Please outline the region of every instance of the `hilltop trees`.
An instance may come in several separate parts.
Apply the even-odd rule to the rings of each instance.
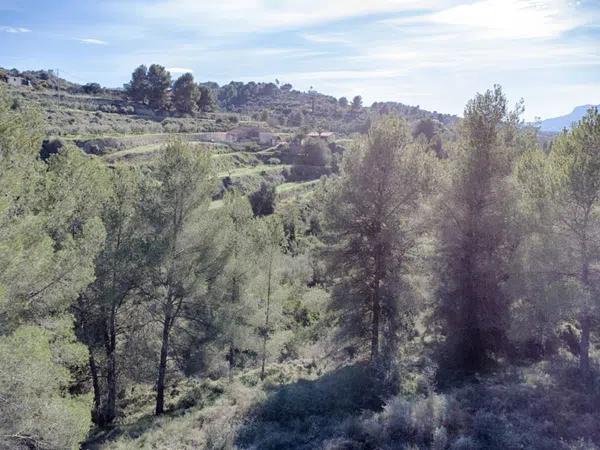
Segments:
[[[211,112],[217,110],[217,104],[213,92],[210,88],[206,86],[200,85],[198,87],[197,106],[200,111],[207,112]]]
[[[353,98],[351,107],[352,111],[356,112],[360,110],[362,107],[362,97],[359,95],[358,95]]]
[[[383,339],[384,348],[391,349],[402,327],[402,316],[416,306],[410,303],[410,288],[405,275],[410,251],[415,247],[418,230],[415,214],[430,185],[433,165],[433,155],[421,153],[417,147],[411,145],[406,124],[398,118],[388,117],[374,125],[365,141],[348,155],[341,177],[332,189],[326,208],[326,223],[332,235],[329,253],[330,268],[335,275],[334,307],[346,336],[357,338],[359,347],[368,338],[371,361],[378,361]]]
[[[84,93],[88,94],[92,94],[92,95],[101,93],[102,92],[102,88],[100,84],[95,82],[91,82],[93,83],[88,83],[82,86],[82,89]]]
[[[461,132],[460,147],[452,162],[452,169],[440,201],[439,251],[441,256],[439,302],[437,313],[442,325],[445,342],[445,364],[471,372],[481,371],[488,365],[494,356],[506,349],[510,301],[505,285],[511,274],[511,261],[519,241],[518,228],[510,177],[516,155],[517,115],[507,113],[506,100],[499,86],[472,99],[466,107]]]
[[[168,102],[167,91],[171,86],[171,77],[169,72],[162,66],[158,64],[153,64],[148,68],[147,79],[147,99],[150,107],[157,110],[161,110],[165,108]]]
[[[198,88],[194,81],[193,75],[190,73],[185,73],[176,80],[173,87],[172,103],[177,112],[190,114],[190,113],[194,112],[200,99],[199,98],[199,93]]]
[[[131,81],[125,85],[125,91],[127,95],[131,100],[142,103],[147,103],[152,109],[160,110],[166,107],[168,102],[167,91],[171,86],[171,79],[170,74],[163,66],[156,64],[152,64],[148,70],[145,65],[141,65],[134,70]]]
[[[170,107],[180,114],[190,114],[196,111],[209,112],[216,110],[217,106],[213,92],[209,86],[195,84],[192,73],[185,73],[175,80],[172,86],[172,92],[170,96],[168,91],[171,86],[171,75],[162,65],[152,64],[149,69],[144,65],[140,65],[132,74],[131,81],[124,86],[127,97],[134,101],[148,104],[152,109],[163,110]]]
[[[141,65],[136,68],[132,74],[131,81],[125,85],[125,90],[127,95],[131,100],[142,103],[145,103],[148,95],[149,88],[148,75],[148,71],[146,65]]]

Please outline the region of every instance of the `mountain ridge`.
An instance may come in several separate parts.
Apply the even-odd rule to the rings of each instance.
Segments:
[[[547,132],[560,132],[566,128],[570,128],[572,124],[578,122],[587,112],[591,107],[600,107],[600,105],[588,104],[584,105],[580,105],[575,107],[571,113],[565,115],[544,119],[539,123],[540,131]]]

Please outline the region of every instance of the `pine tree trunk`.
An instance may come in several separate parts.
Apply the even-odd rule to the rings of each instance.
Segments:
[[[579,360],[579,366],[580,370],[585,378],[589,374],[590,368],[589,358],[590,336],[591,321],[589,316],[583,315],[580,320],[581,330],[581,336],[579,350],[580,355]]]
[[[99,426],[104,426],[105,423],[102,415],[101,406],[101,396],[97,366],[91,349],[89,349],[89,367],[92,380],[93,393],[94,401],[94,406],[92,416],[94,423]]]
[[[579,349],[579,368],[583,375],[587,378],[590,369],[589,362],[590,331],[591,325],[591,321],[586,312],[583,312],[580,319],[581,335]],[[584,240],[582,247],[582,253],[585,259],[581,270],[581,280],[585,287],[589,287],[589,263],[587,257],[587,247]]]
[[[378,287],[377,289],[376,287],[372,295],[372,319],[371,342],[371,361],[373,362],[377,360],[379,353],[379,335],[380,313],[380,307]]]
[[[157,384],[156,404],[155,413],[156,415],[160,415],[164,413],[164,398],[165,384],[168,350],[169,341],[170,321],[171,321],[170,314],[166,313],[163,324],[162,341],[159,365]]]
[[[235,360],[235,350],[233,344],[234,343],[230,343],[228,358],[229,363],[229,367],[228,378],[230,383],[233,382],[233,376]]]
[[[117,385],[116,362],[116,341],[115,318],[115,309],[113,306],[109,320],[108,329],[109,327],[107,351],[107,403],[105,409],[105,419],[107,424],[109,424],[116,418],[116,397]]]
[[[268,280],[267,291],[266,307],[265,316],[265,326],[263,338],[262,359],[260,379],[264,381],[265,375],[266,353],[266,349],[268,337],[269,328],[270,304],[271,291],[272,273],[272,260],[273,258],[271,254],[271,258],[269,262]]]

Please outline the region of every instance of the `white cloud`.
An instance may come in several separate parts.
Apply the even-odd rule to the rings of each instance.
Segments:
[[[463,33],[463,38],[510,39],[555,38],[568,31],[590,22],[591,18],[581,14],[576,4],[566,0],[480,0],[473,3],[464,3],[423,15],[412,17],[386,20],[385,22],[400,25],[411,25],[418,24],[436,27],[444,27],[449,31],[459,31]]]
[[[317,71],[295,72],[290,72],[277,75],[277,77],[284,79],[309,81],[320,80],[361,80],[376,79],[393,78],[404,74],[404,71],[392,70],[332,70],[330,71]],[[265,76],[243,77],[242,80],[272,79],[274,75],[270,74]]]
[[[168,72],[176,74],[193,73],[193,70],[189,68],[177,67],[171,67],[166,69]]]
[[[83,43],[95,45],[106,45],[109,43],[107,42],[99,39],[89,38],[82,38],[77,40]]]
[[[307,41],[319,44],[347,44],[352,43],[348,36],[344,33],[305,33],[301,35]]]
[[[240,49],[233,53],[239,52],[252,54],[258,56],[271,56],[281,58],[304,58],[321,56],[329,54],[327,52],[304,49],[305,48],[294,48],[284,47],[280,48],[276,47],[259,47],[261,48]]]
[[[367,2],[363,0],[305,0],[300,2],[296,0],[280,0],[276,2],[269,0],[231,0],[224,2],[211,2],[191,0],[160,0],[149,5],[129,5],[149,19],[175,23],[179,25],[209,29],[214,32],[242,32],[293,29],[322,24],[349,18],[387,12],[394,13],[431,7],[437,4],[448,4],[450,0],[372,0]]]
[[[0,26],[0,31],[3,31],[9,33],[27,33],[32,31],[28,28],[20,27],[4,26]]]
[[[451,25],[475,29],[488,38],[545,38],[558,36],[565,32],[578,26],[580,22],[574,17],[566,13],[567,5],[562,2],[544,2],[533,0],[485,0],[471,4],[461,5],[444,10],[431,16],[431,20],[436,23]]]

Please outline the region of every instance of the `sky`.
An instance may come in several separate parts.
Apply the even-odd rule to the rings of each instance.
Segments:
[[[568,113],[577,105],[600,103],[600,0],[207,0],[0,0],[0,67],[24,69],[59,69],[62,77],[80,83],[96,81],[113,88],[127,82],[135,66],[156,63],[166,66],[174,77],[189,70],[198,81],[280,81],[302,91],[312,88],[335,97],[361,95],[367,105],[375,101],[396,101],[440,112],[461,114],[466,102],[476,93],[501,83],[511,102],[525,99],[525,119],[552,117]]]

